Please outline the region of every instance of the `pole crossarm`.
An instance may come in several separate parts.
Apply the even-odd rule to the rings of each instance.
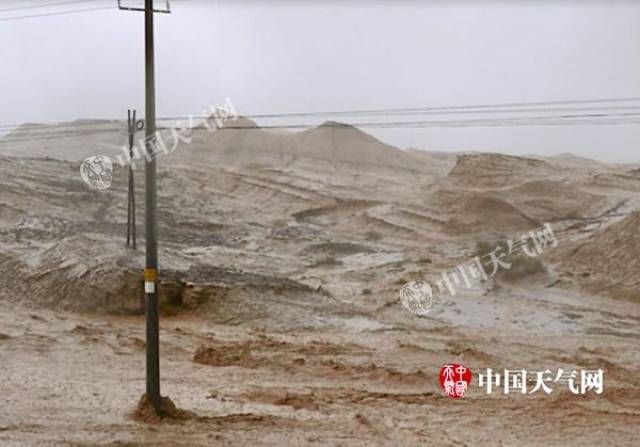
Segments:
[[[122,0],[118,0],[118,9],[122,10],[131,11],[139,11],[144,12],[146,8],[140,8],[127,6],[123,6],[122,4]],[[169,0],[166,0],[166,5],[165,9],[153,9],[154,14],[155,13],[165,13],[169,14],[171,13],[170,4]]]

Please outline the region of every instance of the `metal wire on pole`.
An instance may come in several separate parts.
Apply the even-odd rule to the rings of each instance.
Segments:
[[[132,110],[128,109],[128,119],[129,155],[129,172],[128,195],[127,233],[127,247],[132,246],[133,250],[136,250],[137,246],[136,239],[136,223],[135,200],[134,169],[133,156],[134,156],[133,149],[135,141],[135,135],[138,130],[142,130],[144,127],[144,120],[136,120],[136,110]]]

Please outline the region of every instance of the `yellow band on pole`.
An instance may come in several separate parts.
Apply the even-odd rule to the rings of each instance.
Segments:
[[[144,280],[147,281],[155,281],[157,278],[157,269],[145,269],[144,272]]]

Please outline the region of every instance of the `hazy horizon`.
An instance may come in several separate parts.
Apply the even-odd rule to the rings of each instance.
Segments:
[[[547,2],[519,1],[393,2],[368,1],[242,2],[172,1],[173,15],[156,15],[157,106],[159,116],[198,114],[209,105],[221,104],[228,96],[241,114],[443,106],[624,97],[640,97],[640,3],[627,1],[569,1]],[[96,0],[81,7],[113,6],[112,10],[4,21],[0,33],[3,43],[0,83],[6,107],[0,111],[0,124],[70,121],[80,118],[124,119],[127,108],[144,109],[143,14],[116,10],[114,1]],[[535,154],[543,156],[569,152],[579,156],[614,162],[639,162],[640,135],[637,125],[482,128],[362,129],[396,147],[448,151],[492,151],[516,155]],[[80,9],[80,4],[14,12],[0,12],[0,19],[25,14]],[[286,119],[286,123],[320,124],[330,118],[312,120]],[[30,2],[5,1],[2,8],[22,6]],[[407,117],[391,117],[397,122]]]

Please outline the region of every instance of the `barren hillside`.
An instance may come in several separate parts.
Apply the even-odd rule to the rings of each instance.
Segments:
[[[104,191],[90,191],[79,177],[80,159],[103,151],[97,142],[123,143],[118,130],[95,136],[76,135],[28,146],[1,143],[0,186],[0,308],[0,375],[5,403],[0,410],[0,441],[58,442],[73,445],[225,445],[340,445],[467,445],[488,443],[499,433],[507,444],[522,445],[534,438],[547,445],[630,444],[636,428],[638,375],[637,350],[640,305],[636,280],[640,177],[617,167],[574,162],[571,171],[555,161],[490,154],[444,155],[401,150],[387,145],[353,127],[333,123],[303,132],[280,134],[257,128],[204,132],[159,161],[159,213],[162,392],[189,411],[182,422],[150,425],[130,415],[143,391],[144,331],[141,309],[144,246],[142,169],[136,169],[139,251],[125,249],[127,169],[115,166],[113,186]],[[517,238],[550,221],[560,243],[538,259],[546,275],[523,276],[513,283],[488,282],[450,296],[440,296],[432,312],[420,319],[400,304],[399,289],[408,281],[435,276],[473,258],[480,242]],[[436,382],[440,366],[452,362],[464,363],[475,372],[487,368],[606,368],[605,394],[582,398],[562,391],[549,397],[486,395],[474,383],[462,407],[441,394]],[[593,169],[606,173],[606,182],[598,179]]]

